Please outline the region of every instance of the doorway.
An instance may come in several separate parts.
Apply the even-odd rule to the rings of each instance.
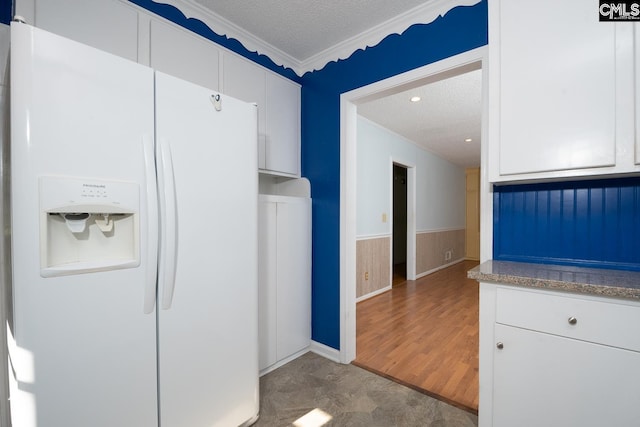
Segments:
[[[357,191],[356,187],[357,133],[358,105],[415,87],[417,87],[475,70],[486,68],[487,54],[486,47],[481,47],[441,61],[341,94],[341,131],[340,158],[341,164],[340,231],[340,297],[340,362],[349,363],[355,359],[356,353],[356,210]],[[481,167],[481,228],[482,232],[481,251],[481,260],[489,259],[492,246],[491,225],[493,220],[491,195],[485,167]],[[486,73],[483,73],[482,92],[482,118],[482,140],[486,140],[486,125],[488,105],[486,96],[487,84]],[[487,165],[488,160],[486,145],[482,143],[481,166]]]
[[[407,178],[407,167],[393,162],[393,181],[392,190],[393,194],[392,201],[393,207],[392,248],[392,286],[396,286],[407,280],[407,193],[408,187]]]
[[[371,152],[382,153],[392,158],[385,175],[391,180],[391,201],[392,223],[387,230],[391,233],[391,266],[393,270],[392,290],[366,300],[361,299],[356,313],[358,354],[353,363],[470,410],[477,411],[477,339],[478,302],[476,289],[466,281],[466,270],[476,265],[476,261],[457,263],[467,255],[464,245],[465,217],[482,220],[485,227],[491,216],[468,213],[465,208],[465,168],[471,164],[442,157],[454,168],[427,159],[439,151],[435,149],[426,151],[429,155],[418,153],[422,139],[403,135],[403,129],[385,127],[384,109],[393,104],[395,113],[402,108],[395,100],[415,102],[407,94],[423,87],[451,88],[448,82],[474,82],[474,88],[484,87],[486,73],[482,73],[483,56],[481,52],[480,57],[420,75],[409,83],[394,83],[343,103],[343,120],[349,121],[353,112],[407,139],[414,147],[406,148],[397,138],[389,137],[386,146],[359,144],[356,151],[342,145],[346,152],[370,163],[359,163],[360,169],[367,172],[372,161]],[[415,98],[431,101],[432,108],[414,115],[414,110],[398,115],[403,118],[410,118],[426,141],[443,140],[438,132],[444,133],[444,129],[465,129],[464,114],[443,114],[444,104],[469,105],[461,102],[446,89],[420,93]],[[349,188],[348,168],[342,168],[345,190],[353,190],[359,201],[357,223],[359,231],[366,236],[368,223],[360,220],[361,212],[369,213],[367,202],[374,199],[361,191],[374,180],[362,172],[355,188]],[[470,142],[477,141],[478,149],[473,155],[476,177],[480,177],[480,169],[476,165],[486,162],[486,146],[483,150],[479,143],[484,139],[480,130],[473,138],[448,138],[445,143],[467,153]],[[406,246],[411,239],[420,247],[419,281],[401,281],[409,273],[403,263],[409,261]],[[411,158],[415,165],[409,172],[418,175],[414,185],[418,198],[415,208],[407,212],[407,168],[397,160]],[[354,129],[343,125],[343,136],[361,141],[377,141],[365,123],[359,121]],[[438,327],[419,332],[421,345],[410,334],[415,332],[409,319],[418,319],[417,324],[436,324],[427,316],[435,314],[437,319],[445,321]],[[419,232],[407,236],[407,216],[417,224]],[[480,94],[476,94],[475,111],[485,110]],[[474,195],[481,194],[486,204],[488,192],[478,188]],[[421,301],[425,289],[434,292]],[[379,197],[389,197],[389,190],[382,190]],[[351,315],[347,312],[342,324],[348,324]],[[342,232],[349,231],[349,222],[343,224]],[[439,383],[448,385],[449,390],[439,389]],[[479,117],[476,126],[486,129]],[[427,350],[435,348],[443,351],[437,354]],[[459,78],[468,75],[477,76],[469,80]],[[431,310],[418,312],[431,303]],[[468,329],[460,335],[462,324]],[[350,200],[342,199],[348,209]],[[441,263],[432,270],[431,263]],[[451,339],[458,334],[462,340]],[[448,118],[455,118],[453,126]],[[375,304],[385,306],[387,312]],[[460,298],[467,293],[470,298]],[[368,317],[372,312],[376,318]],[[411,333],[404,329],[406,324]]]

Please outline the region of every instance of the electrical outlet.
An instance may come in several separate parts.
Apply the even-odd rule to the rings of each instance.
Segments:
[[[368,281],[369,279],[369,273],[367,272],[365,272],[364,275],[365,280]]]
[[[384,213],[382,215],[382,222],[385,223],[387,222],[387,215],[388,214]]]
[[[445,253],[445,261],[450,261],[452,258],[452,250],[447,250]]]

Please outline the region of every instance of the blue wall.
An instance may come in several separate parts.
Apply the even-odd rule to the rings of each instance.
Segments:
[[[10,21],[11,21],[12,15],[13,0],[0,0],[0,23],[9,25]]]
[[[613,268],[640,271],[640,177],[608,180],[565,182],[494,187],[494,259],[501,260]]]
[[[339,318],[339,219],[340,175],[339,166],[340,138],[339,98],[342,93],[487,44],[487,0],[471,7],[457,7],[430,24],[412,26],[401,35],[390,35],[375,47],[357,51],[348,59],[330,63],[321,70],[307,73],[301,79],[291,70],[277,65],[267,57],[247,50],[237,41],[217,34],[201,21],[186,17],[177,8],[150,0],[128,0],[133,3],[200,35],[292,80],[302,83],[302,174],[310,179],[313,199],[313,267],[312,311],[312,339],[339,350],[340,325]],[[11,14],[11,1],[0,0],[0,19],[8,21]]]
[[[376,46],[355,52],[350,58],[327,64],[322,70],[305,74],[302,79],[302,174],[310,179],[313,199],[313,244],[312,339],[339,350],[340,334],[339,233],[340,201],[340,94],[487,44],[487,4],[485,0],[477,5],[470,7],[457,7],[430,24],[412,26],[401,35],[390,35]]]

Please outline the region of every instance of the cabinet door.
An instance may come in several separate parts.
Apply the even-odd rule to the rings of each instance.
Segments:
[[[266,74],[265,70],[254,64],[233,54],[225,53],[223,60],[224,75],[222,92],[247,102],[257,103],[258,109],[258,169],[265,169],[266,129],[266,91],[265,82]]]
[[[283,359],[309,346],[310,342],[311,284],[310,278],[311,264],[310,250],[311,246],[311,205],[309,199],[301,199],[288,202],[278,203],[277,208],[277,345],[277,360]]]
[[[266,99],[267,103],[266,114],[266,133],[267,137],[266,144],[266,150],[265,169],[297,176],[300,176],[300,87],[296,84],[276,75],[267,74],[266,83]]]
[[[494,348],[493,427],[532,427],[547,426],[578,427],[625,426],[640,425],[640,369],[640,353],[624,350],[503,325],[495,324],[495,341],[503,343],[504,349]]]
[[[260,201],[259,205],[258,244],[258,272],[259,284],[258,288],[259,350],[259,369],[261,370],[276,363],[277,359],[276,350],[276,317],[277,303],[276,299],[277,285],[276,255],[277,251],[276,219],[277,213],[275,202]]]
[[[497,26],[497,39],[490,40],[497,62],[492,62],[494,78],[499,108],[491,110],[499,114],[498,131],[492,138],[499,138],[499,174],[504,175],[614,166],[616,159],[616,43],[615,24],[598,22],[596,4],[582,0],[544,1],[517,0],[504,0],[491,5],[490,26]]]
[[[35,4],[35,26],[93,47],[134,61],[138,61],[138,14],[134,9],[116,0],[37,0]]]
[[[150,64],[152,68],[182,79],[213,90],[218,90],[219,60],[219,52],[212,42],[208,41],[179,28],[173,27],[167,24],[152,20],[150,30]]]

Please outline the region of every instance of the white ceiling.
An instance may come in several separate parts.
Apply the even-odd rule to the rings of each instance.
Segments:
[[[477,4],[480,0],[218,0],[164,0],[179,8],[187,17],[195,17],[206,23],[214,32],[239,40],[247,49],[265,54],[278,64],[291,68],[299,74],[324,67],[327,62],[350,56],[355,50],[378,44],[386,35],[403,32],[411,25],[417,23],[429,23],[455,6]],[[358,106],[359,114],[401,135],[422,147],[460,166],[479,166],[480,160],[481,71],[476,71]],[[418,92],[423,101],[413,104],[407,100]],[[465,138],[473,138],[473,143],[464,143]]]
[[[358,114],[408,139],[422,148],[461,167],[478,167],[480,163],[481,119],[482,105],[481,92],[482,70],[477,70],[363,104],[358,105]],[[421,101],[413,103],[409,100],[414,96],[421,96]],[[465,142],[470,137],[472,142]]]
[[[211,10],[300,61],[304,61],[317,54],[416,7],[428,3],[423,0],[325,0],[318,1],[302,0],[194,0],[199,4]]]

